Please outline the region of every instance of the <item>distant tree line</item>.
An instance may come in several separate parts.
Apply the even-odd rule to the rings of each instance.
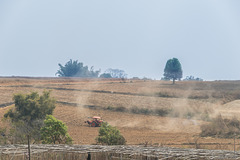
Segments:
[[[63,65],[59,63],[59,69],[56,74],[60,77],[73,77],[92,78],[115,78],[126,79],[127,75],[124,70],[118,69],[114,69],[110,68],[105,71],[104,73],[100,74],[101,70],[97,70],[95,71],[93,66],[89,68],[88,66],[84,66],[82,62],[78,62],[78,60],[74,60],[70,59],[65,65]],[[180,81],[183,75],[182,65],[181,65],[180,61],[176,58],[172,58],[167,61],[164,70],[163,78],[160,79],[163,80],[172,80],[172,83],[175,84],[175,81],[178,80]],[[202,79],[200,78],[194,78],[194,76],[188,76],[183,80],[188,81],[202,81]],[[148,80],[147,78],[143,78],[144,80]]]
[[[103,74],[99,75],[100,74],[100,70],[98,70],[94,71],[94,67],[92,66],[89,70],[88,66],[84,66],[82,62],[78,62],[78,60],[74,60],[70,59],[65,65],[63,65],[59,63],[59,69],[56,74],[57,75],[60,77],[74,77],[91,78],[127,78],[127,75],[124,70],[108,68]]]

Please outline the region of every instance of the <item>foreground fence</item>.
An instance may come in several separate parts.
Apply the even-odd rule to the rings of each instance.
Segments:
[[[148,160],[171,159],[198,159],[202,160],[207,159],[240,159],[240,152],[227,151],[221,150],[214,150],[192,149],[187,149],[164,147],[154,147],[132,146],[110,146],[88,145],[70,145],[72,146],[64,145],[31,145],[31,152],[30,156],[31,160]],[[9,145],[5,146],[0,146],[0,160],[27,160],[29,159],[26,145]]]

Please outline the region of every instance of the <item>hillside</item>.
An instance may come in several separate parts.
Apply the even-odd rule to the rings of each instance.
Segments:
[[[171,85],[172,82],[132,80],[123,81],[111,79],[107,80],[68,78],[0,78],[0,91],[1,95],[0,102],[0,118],[2,119],[4,113],[10,106],[12,102],[12,97],[14,93],[28,93],[32,91],[36,91],[41,92],[46,89],[52,91],[52,96],[57,100],[57,106],[54,112],[54,116],[67,124],[70,135],[72,136],[75,144],[94,144],[98,132],[98,128],[92,128],[87,126],[84,122],[89,117],[97,115],[102,117],[105,121],[118,128],[126,139],[128,144],[141,144],[164,145],[183,147],[196,147],[196,144],[209,143],[209,147],[205,145],[201,147],[233,149],[230,144],[233,140],[226,139],[206,138],[198,137],[200,130],[200,125],[206,123],[206,120],[220,113],[227,116],[239,115],[240,111],[238,96],[240,86],[240,82],[236,81],[202,82],[179,82],[175,85]],[[4,122],[1,122],[1,126],[4,126]]]

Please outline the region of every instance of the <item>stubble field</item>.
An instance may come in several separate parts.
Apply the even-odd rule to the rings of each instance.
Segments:
[[[93,116],[101,116],[103,120],[118,128],[127,141],[127,144],[135,145],[144,144],[142,145],[169,146],[188,148],[226,149],[233,150],[233,139],[224,139],[205,137],[199,137],[201,123],[202,124],[208,123],[208,120],[219,114],[228,117],[239,116],[240,112],[240,105],[239,96],[240,82],[236,81],[195,82],[178,82],[173,86],[171,82],[157,81],[131,80],[124,81],[111,79],[109,80],[102,80],[92,79],[92,80],[73,78],[18,78],[20,77],[6,78],[1,77],[0,80],[0,118],[2,119],[5,112],[11,107],[13,94],[18,93],[29,93],[33,91],[41,92],[44,90],[51,90],[51,94],[57,101],[56,108],[53,115],[67,124],[70,136],[74,139],[74,144],[95,144],[95,138],[97,137],[99,128],[90,128],[84,121]],[[0,122],[1,127],[7,126],[6,122]],[[167,111],[161,116],[162,111]]]

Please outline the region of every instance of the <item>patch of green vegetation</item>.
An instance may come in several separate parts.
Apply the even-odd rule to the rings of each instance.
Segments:
[[[22,144],[39,143],[68,143],[68,145],[72,141],[67,132],[67,126],[52,116],[53,111],[55,108],[55,103],[56,103],[55,99],[50,96],[50,91],[43,91],[42,96],[37,92],[32,92],[28,94],[14,94],[13,98],[15,106],[9,110],[4,115],[4,120],[9,120],[10,126],[7,131],[0,128],[0,143]]]
[[[41,139],[43,144],[72,144],[72,139],[69,135],[67,131],[67,126],[61,121],[57,119],[51,115],[47,115],[45,120],[44,121],[44,125],[41,129],[40,134],[41,132]]]
[[[119,130],[115,127],[114,127],[109,124],[105,122],[104,121],[99,130],[99,134],[97,138],[96,136],[96,142],[100,144],[111,145],[122,145],[126,144],[126,140],[125,139],[121,134]]]

